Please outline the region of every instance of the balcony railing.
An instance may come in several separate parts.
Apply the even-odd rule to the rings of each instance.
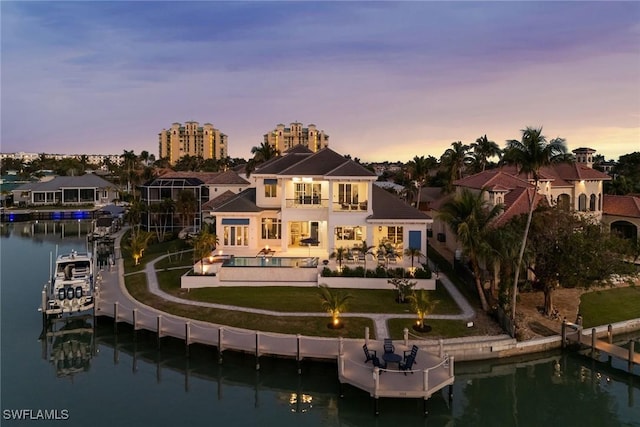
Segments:
[[[333,210],[336,211],[360,211],[360,212],[368,210],[368,201],[357,203],[345,203],[333,202]]]
[[[328,208],[329,204],[329,199],[322,199],[318,197],[310,196],[303,196],[298,198],[290,199],[286,199],[286,207],[289,208],[315,209],[324,208]]]

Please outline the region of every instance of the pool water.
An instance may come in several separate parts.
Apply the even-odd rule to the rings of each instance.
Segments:
[[[318,264],[318,257],[263,257],[259,256],[257,257],[234,257],[227,260],[223,263],[223,267],[261,267],[300,268],[315,268]]]

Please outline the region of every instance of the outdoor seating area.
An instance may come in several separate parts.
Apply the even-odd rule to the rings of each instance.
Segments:
[[[391,338],[385,338],[383,342],[383,353],[379,358],[376,350],[369,349],[367,344],[362,345],[365,356],[365,364],[371,361],[374,368],[376,367],[387,371],[389,364],[395,364],[398,371],[402,371],[406,376],[407,372],[413,373],[413,368],[416,363],[416,359],[419,348],[414,344],[410,350],[405,350],[402,355],[397,353],[395,346]]]

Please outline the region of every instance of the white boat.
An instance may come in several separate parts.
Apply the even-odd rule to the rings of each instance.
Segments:
[[[43,292],[41,309],[47,315],[60,315],[64,313],[81,313],[93,309],[94,305],[94,266],[92,257],[90,253],[79,253],[73,250],[71,253],[57,256],[55,267],[50,280],[45,286]]]

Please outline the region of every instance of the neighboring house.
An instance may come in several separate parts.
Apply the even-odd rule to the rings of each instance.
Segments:
[[[73,206],[91,204],[98,206],[106,205],[118,198],[117,187],[112,183],[94,174],[87,174],[79,176],[59,176],[43,181],[27,183],[12,190],[15,204],[19,206],[33,206],[52,205]]]
[[[393,195],[375,185],[376,175],[359,164],[327,148],[314,152],[301,145],[297,145],[282,155],[260,165],[250,176],[251,186],[235,196],[225,193],[223,202],[216,199],[205,205],[203,215],[215,218],[216,232],[220,240],[219,249],[243,251],[247,253],[257,253],[267,246],[278,253],[285,253],[293,255],[306,255],[313,247],[314,255],[326,257],[338,247],[352,248],[364,241],[373,246],[383,243],[390,243],[399,251],[412,247],[426,254],[426,230],[432,221],[430,217],[405,203]]]
[[[556,206],[588,215],[599,221],[603,219],[603,181],[611,179],[608,175],[581,163],[559,163],[541,169],[538,192],[534,204],[545,203],[551,206]],[[518,173],[516,166],[505,166],[500,168],[487,170],[454,182],[456,193],[466,189],[476,193],[485,190],[485,198],[490,205],[503,204],[504,211],[497,220],[497,224],[503,224],[515,216],[529,212],[529,202],[535,190],[532,176]],[[460,249],[454,236],[445,223],[438,219],[438,209],[453,195],[449,195],[431,203],[431,214],[434,218],[433,235],[438,241],[452,251]]]
[[[157,177],[141,186],[141,201],[146,207],[141,219],[142,226],[145,230],[152,231],[159,227],[171,231],[176,231],[187,226],[192,226],[199,230],[202,217],[202,209],[210,200],[228,192],[235,194],[240,192],[249,186],[249,182],[239,176],[236,172],[229,170],[222,172],[177,172],[171,171]],[[178,207],[174,205],[171,212],[160,205],[165,199],[170,199],[177,203],[183,190],[193,192],[197,205],[194,210],[192,218],[187,219],[178,212]]]
[[[636,240],[640,238],[640,196],[636,195],[627,195],[623,196],[615,195],[604,195],[603,216],[602,222],[612,233],[617,233],[624,238]]]

